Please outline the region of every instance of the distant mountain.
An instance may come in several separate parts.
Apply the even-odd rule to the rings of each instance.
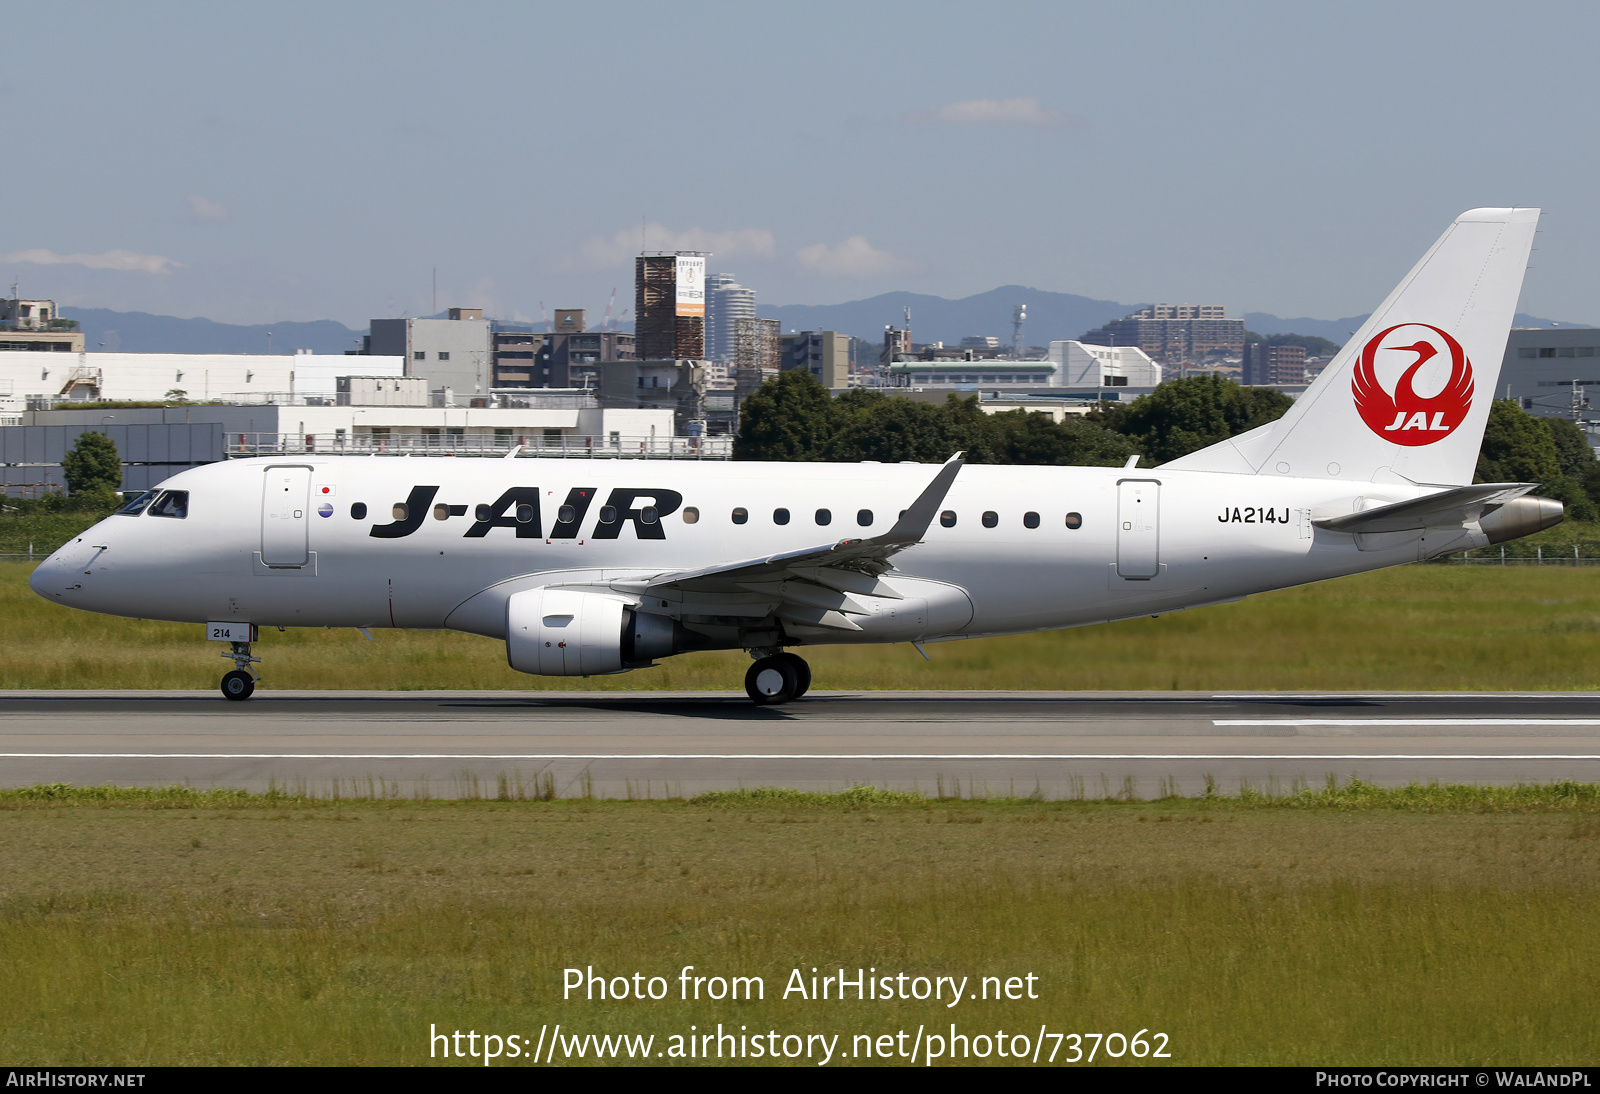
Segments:
[[[194,353],[263,353],[270,350],[275,353],[291,353],[298,349],[309,349],[317,353],[336,354],[359,347],[363,331],[354,331],[335,321],[287,322],[249,326],[218,323],[204,318],[186,319],[143,313],[62,306],[60,316],[77,320],[84,332],[87,351]]]
[[[913,335],[917,342],[940,341],[953,345],[966,336],[995,336],[1004,345],[1011,341],[1012,308],[1018,303],[1027,303],[1024,342],[1037,347],[1054,340],[1076,339],[1088,331],[1143,307],[1012,285],[960,299],[900,292],[834,305],[759,306],[761,316],[780,320],[784,331],[829,329],[847,333],[872,343],[880,344],[885,325],[902,326],[905,307],[910,306]],[[363,333],[331,320],[241,325],[103,309],[63,307],[62,316],[80,321],[88,351],[196,353],[264,353],[270,350],[279,354],[304,349],[328,355],[358,348]],[[1367,317],[1359,316],[1333,320],[1303,318],[1283,319],[1267,313],[1244,313],[1247,328],[1263,335],[1290,333],[1321,336],[1342,345]],[[1586,326],[1516,314],[1516,326],[1544,328]],[[497,329],[543,329],[543,324],[496,322]],[[630,322],[617,324],[617,329],[632,330]]]
[[[1266,336],[1289,333],[1322,337],[1342,345],[1368,319],[1366,315],[1333,320],[1319,320],[1307,318],[1282,319],[1267,313],[1248,312],[1244,316],[1247,329]],[[1516,327],[1551,328],[1586,327],[1586,324],[1553,321],[1539,318],[1523,313],[1516,313],[1513,323]]]
[[[759,316],[781,320],[783,331],[831,329],[881,344],[885,326],[904,326],[904,307],[911,307],[911,327],[915,342],[941,341],[953,345],[965,336],[994,336],[1007,345],[1011,342],[1013,308],[1018,304],[1028,305],[1023,337],[1027,345],[1044,345],[1053,340],[1072,339],[1111,320],[1126,315],[1140,306],[1009,285],[981,294],[953,300],[932,295],[898,292],[835,305],[758,305]]]

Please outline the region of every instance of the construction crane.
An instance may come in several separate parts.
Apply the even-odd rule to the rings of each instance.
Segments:
[[[612,313],[614,306],[618,288],[614,287],[609,300],[600,329],[603,333],[611,330]]]
[[[546,328],[546,333],[553,333],[553,328],[547,311],[543,301],[541,299],[540,303],[541,315]]]

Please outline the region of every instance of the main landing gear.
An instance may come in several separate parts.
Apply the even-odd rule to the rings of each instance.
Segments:
[[[238,668],[225,674],[221,682],[221,692],[226,699],[234,701],[244,701],[252,695],[258,678],[250,668],[251,664],[260,663],[260,659],[252,656],[250,642],[231,642],[231,651],[220,654],[223,658],[233,660]]]
[[[808,691],[811,683],[811,671],[808,663],[797,655],[779,650],[774,653],[759,655],[747,672],[745,680],[746,691],[750,698],[759,705],[777,705],[801,697]],[[751,651],[755,655],[763,651]]]

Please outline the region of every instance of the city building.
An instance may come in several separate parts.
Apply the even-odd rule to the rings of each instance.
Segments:
[[[189,467],[236,457],[338,455],[397,456],[409,455],[508,456],[519,446],[525,455],[617,456],[726,455],[725,446],[704,448],[674,437],[674,412],[661,408],[603,408],[593,396],[574,395],[561,399],[547,397],[548,406],[514,408],[436,408],[409,406],[208,405],[165,408],[67,409],[23,413],[15,424],[0,426],[0,491],[29,497],[66,488],[60,460],[83,432],[103,432],[116,446],[124,468],[122,490],[143,490]],[[399,379],[403,391],[415,381]]]
[[[1496,397],[1514,399],[1527,413],[1545,417],[1566,417],[1579,421],[1591,435],[1591,443],[1600,439],[1600,415],[1588,407],[1591,389],[1600,397],[1600,328],[1513,328],[1509,334]]]
[[[815,379],[831,390],[839,390],[849,387],[850,339],[848,335],[832,331],[806,331],[782,336],[780,366],[783,371],[799,368],[806,368]]]
[[[754,392],[767,380],[775,377],[781,369],[782,353],[781,324],[779,320],[749,317],[738,320],[735,325],[735,345],[733,362],[736,399],[740,399]]]
[[[1145,392],[1162,382],[1163,368],[1137,347],[1106,347],[1073,341],[1052,341],[1043,360],[980,359],[975,357],[965,360],[904,361],[889,366],[894,387],[962,389],[1013,390],[1028,393],[1042,388],[1078,390],[1091,399],[1104,388],[1108,397],[1118,397],[1123,388]]]
[[[602,365],[599,398],[601,407],[615,410],[628,409],[668,410],[673,414],[673,431],[682,436],[696,436],[703,431],[701,424],[705,417],[706,373],[704,360],[662,359],[607,363]]]
[[[587,331],[581,309],[556,311],[557,319],[553,332],[494,331],[491,335],[495,389],[536,388],[598,388],[602,363],[635,360],[635,334],[615,331]]]
[[[54,300],[0,299],[0,352],[32,351],[83,353],[85,347],[84,337],[76,320],[60,318]]]
[[[454,402],[470,404],[474,400],[487,400],[494,385],[491,324],[483,319],[481,308],[450,308],[447,319],[415,318],[370,320],[370,335],[364,341],[365,353],[375,356],[400,356],[405,362],[407,376],[426,376],[435,392],[449,391]]]
[[[0,413],[13,414],[28,410],[43,410],[63,402],[99,401],[288,402],[297,399],[325,400],[331,406],[337,397],[337,377],[354,373],[372,376],[400,377],[406,373],[400,356],[380,357],[302,352],[293,354],[51,353],[0,350]]]
[[[737,284],[732,273],[719,273],[709,276],[706,286],[705,358],[713,362],[732,362],[737,355],[738,325],[741,321],[756,318],[756,291]]]
[[[889,364],[911,358],[915,352],[909,325],[905,328],[885,327],[883,348],[878,359],[881,364]]]
[[[1090,344],[1137,347],[1157,361],[1172,362],[1213,354],[1239,355],[1243,350],[1245,326],[1243,320],[1228,319],[1222,305],[1180,305],[1156,304],[1083,334],[1077,341]]]
[[[679,251],[675,252],[645,252],[636,258],[635,332],[637,357],[642,360],[699,359],[705,358],[705,284],[706,252]]]
[[[1269,345],[1262,343],[1249,343],[1244,346],[1241,365],[1241,382],[1248,385],[1266,385],[1305,384],[1307,379],[1306,372],[1307,357],[1304,347],[1296,345]]]

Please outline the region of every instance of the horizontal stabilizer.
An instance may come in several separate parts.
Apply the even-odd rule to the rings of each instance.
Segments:
[[[1330,531],[1360,534],[1382,533],[1457,526],[1479,519],[1487,509],[1504,504],[1527,493],[1538,485],[1526,483],[1499,483],[1467,486],[1446,490],[1420,498],[1335,517],[1312,520],[1316,526]]]

